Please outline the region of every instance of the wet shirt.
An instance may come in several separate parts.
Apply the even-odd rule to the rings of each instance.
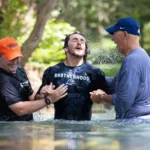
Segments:
[[[140,116],[149,115],[150,113],[150,59],[148,55],[143,48],[136,48],[128,55],[125,58],[123,62],[120,70],[116,77],[114,78],[115,84],[115,94],[113,94],[112,100],[112,104],[115,105],[116,114],[116,118],[119,119],[136,117]]]
[[[55,119],[77,120],[91,120],[92,102],[89,92],[94,90],[101,89],[106,90],[106,84],[104,75],[102,71],[98,68],[94,67],[91,65],[87,63],[82,64],[81,66],[71,67],[67,66],[63,63],[60,63],[55,66],[51,67],[48,68],[44,73],[42,84],[38,92],[39,94],[40,89],[45,85],[49,85],[51,81],[56,87],[56,88],[61,85],[64,84],[68,86],[68,95],[62,99],[54,103],[55,111]]]
[[[5,71],[2,69],[0,69],[0,106],[0,121],[28,121],[33,119],[32,113],[31,115],[17,116],[8,106],[16,103],[22,101],[26,101],[30,98],[28,97],[33,94],[33,91],[31,87],[30,83],[24,70],[21,66],[19,66],[15,74],[9,73]]]

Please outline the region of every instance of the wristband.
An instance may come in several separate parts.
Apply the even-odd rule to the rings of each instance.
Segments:
[[[46,98],[45,99],[45,103],[48,105],[52,104],[51,103],[50,99]]]

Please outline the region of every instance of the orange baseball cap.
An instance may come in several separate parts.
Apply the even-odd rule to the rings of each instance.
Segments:
[[[6,37],[0,40],[0,55],[4,55],[4,56],[7,60],[11,60],[17,57],[23,57],[23,56],[21,52],[20,48],[16,40],[10,37]]]

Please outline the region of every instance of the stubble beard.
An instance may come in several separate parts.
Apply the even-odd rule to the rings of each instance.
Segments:
[[[73,56],[79,59],[79,58],[83,58],[85,55],[85,53],[81,54],[78,54],[74,52],[71,52],[68,48],[68,53]]]

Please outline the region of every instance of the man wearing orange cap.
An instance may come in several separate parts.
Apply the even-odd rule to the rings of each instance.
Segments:
[[[53,91],[53,86],[51,83],[49,86],[49,91],[45,91],[48,93],[51,93],[46,95],[46,97],[42,97],[41,99],[34,101],[34,96],[35,94],[28,79],[25,71],[19,64],[20,61],[23,56],[21,52],[20,48],[16,40],[12,38],[8,37],[6,37],[0,40],[0,95],[0,121],[28,121],[33,120],[33,118],[32,113],[37,111],[45,107],[51,103],[52,102],[54,102],[67,95],[66,90],[67,92],[67,87],[63,85],[54,90]]]

